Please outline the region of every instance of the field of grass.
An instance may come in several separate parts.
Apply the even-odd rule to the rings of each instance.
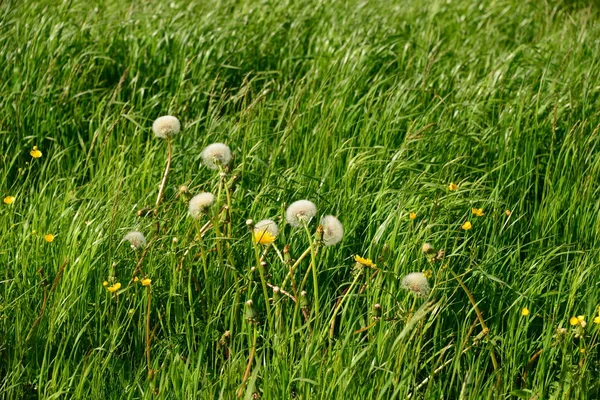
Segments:
[[[600,399],[600,243],[600,9],[596,3],[561,0],[297,1],[6,0],[0,3],[0,197],[0,352],[0,398],[175,399],[509,399]],[[286,207],[300,198],[314,201],[319,212],[303,229],[286,224]],[[234,158],[216,171],[203,164],[202,150],[214,141],[228,144]],[[320,239],[319,218],[331,213],[345,226],[342,242],[327,247]],[[280,231],[273,244],[255,244],[248,220],[276,220]],[[181,122],[181,132],[168,141],[154,136],[152,122],[161,115],[175,115]],[[213,192],[216,202],[197,221],[188,215],[188,198],[204,191]],[[402,282],[410,272],[424,273],[432,290],[420,297]],[[130,231],[142,231],[148,243],[136,252],[122,238]],[[173,156],[162,200],[156,205],[170,144]],[[434,247],[430,255],[421,251],[425,242]]]

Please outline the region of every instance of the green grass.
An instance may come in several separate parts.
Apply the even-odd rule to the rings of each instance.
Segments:
[[[600,133],[600,10],[595,3],[560,0],[346,1],[92,1],[6,0],[0,6],[0,197],[15,196],[14,204],[0,206],[0,398],[36,398],[217,398],[312,399],[472,399],[480,398],[591,399],[600,397],[598,332],[600,265]],[[312,272],[306,282],[309,324],[288,298],[269,303],[272,322],[268,322],[262,284],[246,219],[275,218],[280,224],[279,249],[288,244],[295,259],[310,245],[306,233],[283,225],[286,206],[303,197],[315,202],[321,215],[338,215],[346,230],[343,241],[316,253],[320,312],[316,316]],[[220,174],[201,165],[201,149],[213,142],[226,142],[235,156],[225,178],[238,177],[231,189],[231,232],[219,240],[211,228],[200,244],[179,187],[187,184],[192,194],[218,190]],[[166,159],[166,143],[152,135],[152,120],[167,113],[179,117],[184,130],[173,140],[173,161],[164,200],[156,216],[137,217],[137,210],[154,206]],[[130,230],[142,230],[150,243],[141,266],[152,282],[150,289],[130,281],[139,256],[120,240]],[[400,286],[402,277],[411,271],[433,272],[429,299],[418,298]],[[270,248],[265,257],[268,283],[281,286],[288,270]],[[429,262],[420,250],[425,241],[446,252],[442,262]],[[353,255],[373,258],[379,271],[355,269]],[[328,333],[336,302],[349,287],[337,317],[332,339]],[[111,295],[101,283],[109,279],[123,283],[118,295]],[[246,321],[245,301],[253,300],[258,324]],[[151,333],[150,375],[145,352],[147,316]],[[298,267],[294,279],[298,285],[308,268],[310,255]],[[570,317],[584,314],[588,326],[569,326]],[[206,250],[208,279],[204,275],[200,249]],[[37,145],[44,156],[33,160],[28,152]],[[373,319],[374,304],[381,304],[382,319]],[[485,336],[476,311],[480,310],[489,332]],[[485,216],[473,216],[471,207],[483,208]],[[468,232],[460,228],[467,219],[474,225]],[[46,233],[57,235],[51,244],[43,240]]]

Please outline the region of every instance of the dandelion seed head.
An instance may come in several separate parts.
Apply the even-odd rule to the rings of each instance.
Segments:
[[[152,129],[156,137],[165,139],[170,138],[180,132],[181,126],[179,121],[176,117],[167,115],[168,116],[162,116],[156,119],[152,125]]]
[[[321,224],[323,227],[323,241],[326,246],[330,246],[334,245],[338,243],[342,240],[344,233],[343,225],[341,223],[336,217],[331,215],[326,215],[321,220]]]
[[[270,219],[266,219],[258,222],[254,225],[253,232],[253,239],[255,243],[266,245],[270,244],[274,242],[279,233],[279,229],[276,222]]]
[[[214,195],[208,192],[203,192],[191,198],[189,202],[188,210],[191,217],[195,219],[199,219],[202,215],[206,213],[209,208],[214,204]]]
[[[146,247],[147,242],[145,237],[141,232],[137,231],[132,231],[128,233],[123,237],[122,242],[125,241],[129,242],[131,248],[137,251],[141,250]]]
[[[412,272],[407,275],[403,278],[401,283],[403,288],[411,291],[420,297],[426,297],[429,295],[430,289],[428,281],[424,274],[421,272]]]
[[[435,253],[435,250],[433,246],[429,243],[424,243],[422,246],[422,252],[427,255]]]
[[[293,227],[302,227],[303,223],[309,223],[312,218],[314,218],[317,212],[317,209],[314,203],[308,200],[299,200],[294,202],[287,208],[286,213],[286,219],[288,223]]]
[[[201,155],[204,164],[209,168],[215,170],[219,169],[219,166],[225,166],[229,164],[231,160],[232,156],[230,148],[226,145],[222,143],[213,143],[205,148],[202,152]]]

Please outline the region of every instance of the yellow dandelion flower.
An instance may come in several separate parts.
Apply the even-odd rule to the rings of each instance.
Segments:
[[[409,214],[409,218],[412,220],[416,219],[417,215],[416,213],[412,212]]]
[[[473,227],[472,226],[471,222],[468,221],[464,223],[461,226],[461,228],[464,230],[469,230]]]
[[[432,278],[433,274],[433,271],[431,269],[427,269],[429,270],[424,271],[423,274],[425,277],[429,279]]]
[[[456,191],[458,189],[458,185],[453,182],[451,182],[448,186],[448,190],[452,191]]]
[[[577,317],[571,317],[569,321],[570,325],[574,326],[578,325],[580,321],[579,320]]]
[[[367,267],[376,267],[376,263],[375,265],[372,260],[367,258],[364,258],[358,255],[355,255],[354,258],[355,261]]]
[[[15,200],[15,197],[13,196],[6,196],[4,199],[4,203],[8,205],[13,204]]]
[[[141,280],[141,284],[144,286],[149,286],[151,283],[151,279],[147,278],[145,278]]]
[[[480,217],[484,215],[483,209],[481,208],[472,208],[472,212],[475,216]]]
[[[505,215],[507,216],[511,216],[511,214],[512,214],[510,210],[506,209],[508,210],[505,210]]]
[[[109,287],[107,287],[107,290],[112,293],[116,292],[117,291],[121,288],[121,284],[117,282],[118,283],[116,283]]]
[[[54,241],[55,237],[53,234],[49,233],[49,234],[44,235],[44,238],[46,242],[51,243]]]
[[[528,316],[530,313],[529,309],[525,307],[523,307],[521,311],[521,315],[524,316]]]
[[[272,234],[266,230],[255,230],[253,233],[253,238],[254,242],[263,245],[268,245],[274,242],[276,238],[277,237]]]
[[[34,158],[38,158],[42,157],[42,152],[39,150],[38,150],[37,146],[33,146],[33,148],[30,152],[30,155]]]
[[[106,281],[104,281],[103,284],[104,287],[106,287],[110,284]]]
[[[585,322],[585,316],[581,315],[577,316],[577,318],[580,324],[583,322]]]
[[[139,281],[139,279],[136,275],[133,279],[134,283],[135,282]]]
[[[595,324],[600,324],[600,316],[596,316],[593,321]]]

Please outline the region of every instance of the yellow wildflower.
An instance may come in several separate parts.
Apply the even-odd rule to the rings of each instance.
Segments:
[[[471,222],[468,221],[466,222],[460,226],[464,230],[469,230],[473,227],[472,226]]]
[[[478,217],[480,217],[484,215],[483,209],[481,208],[472,208],[472,213]]]
[[[527,309],[529,308],[523,307],[521,311],[521,315],[524,316],[528,316],[530,313],[531,312]]]
[[[6,196],[4,199],[4,203],[8,205],[12,204],[13,202],[14,204],[15,198],[14,196]]]
[[[267,230],[266,229],[264,230],[255,230],[253,233],[253,238],[254,242],[263,245],[268,245],[274,242],[276,238],[276,237]]]
[[[433,274],[432,270],[430,269],[429,269],[425,271],[424,270],[423,274],[425,277],[429,279],[432,278]]]
[[[104,281],[103,284],[104,287],[107,287],[109,283],[106,281]]]
[[[113,293],[117,291],[121,288],[121,284],[117,282],[118,283],[116,283],[106,289],[110,292]]]
[[[576,317],[571,317],[569,321],[570,325],[575,326],[579,324],[579,319]]]
[[[458,185],[452,182],[448,185],[448,189],[451,191],[456,191],[458,189]]]
[[[30,152],[30,155],[34,158],[38,158],[42,157],[42,152],[39,150],[38,150],[37,146],[33,146],[33,148]]]
[[[409,218],[412,220],[416,219],[417,216],[416,213],[412,212],[409,214]]]
[[[585,348],[581,348],[580,351],[581,354],[584,354],[585,352]]]
[[[133,279],[134,282],[137,282],[139,279],[136,275]]]
[[[580,315],[578,316],[577,317],[577,318],[579,322],[580,323],[581,323],[585,321],[585,316],[581,315]]]
[[[506,211],[505,209],[505,215],[507,216],[511,216],[511,211],[507,209]]]
[[[151,283],[151,279],[147,278],[145,278],[141,280],[141,284],[144,286],[149,286]]]
[[[50,243],[54,241],[55,237],[54,235],[49,233],[49,234],[44,235],[44,238],[46,242]]]
[[[595,324],[600,324],[600,316],[596,316],[593,321]]]
[[[372,260],[367,258],[364,258],[358,255],[355,255],[354,258],[355,261],[367,267],[376,267],[376,263],[375,265]]]

